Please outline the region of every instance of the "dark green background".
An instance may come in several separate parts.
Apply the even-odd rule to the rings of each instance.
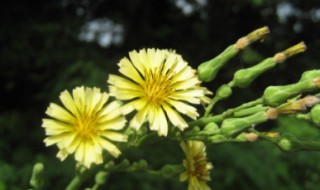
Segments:
[[[202,62],[212,58],[240,37],[255,29],[265,25],[269,26],[271,33],[262,43],[256,43],[231,61],[221,72],[218,78],[213,82],[204,84],[213,91],[221,84],[230,80],[237,69],[247,67],[292,45],[304,40],[308,47],[308,51],[291,59],[260,77],[248,89],[235,89],[232,97],[226,101],[219,103],[215,111],[219,112],[228,107],[232,107],[259,97],[268,85],[281,85],[297,81],[304,70],[319,68],[320,52],[320,2],[316,0],[297,0],[287,1],[265,0],[209,0],[205,1],[187,0],[125,0],[121,1],[101,0],[58,0],[54,1],[42,0],[24,1],[20,0],[7,0],[0,3],[0,91],[1,95],[0,118],[0,190],[6,189],[10,190],[27,189],[33,164],[38,161],[43,162],[46,168],[45,175],[45,189],[64,189],[74,174],[74,164],[72,157],[61,163],[55,156],[58,148],[54,147],[45,148],[43,141],[45,137],[41,122],[49,102],[58,102],[59,93],[65,89],[70,90],[78,85],[98,86],[107,91],[106,81],[108,73],[117,73],[117,62],[131,50],[150,47],[175,49],[195,68]],[[210,184],[214,189],[302,190],[315,190],[320,188],[320,154],[316,152],[301,152],[283,153],[275,147],[265,142],[258,143],[226,144],[208,147],[208,155],[215,166]],[[179,189],[186,188],[187,184],[180,183],[177,178],[164,179],[139,173],[118,173],[112,175],[103,189]],[[175,142],[161,141],[126,153],[133,160],[145,158],[156,170],[166,163],[179,164],[184,156]],[[263,127],[285,133],[290,132],[302,139],[314,138],[320,140],[318,130],[304,122],[282,117],[278,122],[265,123]],[[79,36],[91,21],[107,21],[111,25],[95,37],[112,31],[110,44],[103,47],[99,45],[98,40],[87,41],[79,40]],[[180,6],[185,9],[187,5],[192,8],[191,12],[185,14]],[[93,186],[91,180],[86,186]]]

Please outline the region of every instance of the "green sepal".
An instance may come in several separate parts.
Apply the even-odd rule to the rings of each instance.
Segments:
[[[213,80],[220,69],[232,58],[239,52],[239,50],[235,48],[235,45],[231,45],[224,50],[224,51],[214,58],[199,65],[198,70],[198,75],[200,80],[202,81],[209,82]]]

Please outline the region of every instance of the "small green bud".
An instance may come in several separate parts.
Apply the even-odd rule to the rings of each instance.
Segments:
[[[319,104],[315,106],[311,109],[310,114],[310,116],[312,121],[315,125],[320,126],[320,104]]]
[[[237,50],[234,45],[231,45],[224,50],[224,51],[214,58],[199,65],[198,70],[198,75],[200,80],[202,81],[209,82],[213,80],[221,68],[232,58],[239,52],[238,48]]]
[[[148,164],[146,160],[139,160],[138,163],[138,167],[141,168],[145,168],[149,165]]]
[[[304,150],[314,150],[319,151],[320,149],[320,142],[316,140],[306,141],[302,141],[297,139],[293,136],[286,135],[279,140],[278,143],[279,148],[280,148],[285,151],[289,151]]]
[[[113,168],[115,165],[114,161],[110,161],[104,165],[104,168],[107,169]]]
[[[241,142],[246,142],[247,140],[247,133],[243,132],[245,133],[240,133],[239,135],[235,137],[235,140]]]
[[[221,129],[221,133],[227,137],[229,137],[237,134],[247,129],[253,125],[267,121],[268,119],[267,115],[265,111],[262,111],[258,112],[249,116],[241,118],[232,118],[226,119],[222,122]]]
[[[38,189],[42,187],[44,182],[43,179],[44,175],[43,177],[44,171],[44,165],[41,163],[36,163],[33,168],[33,170],[32,175],[30,180],[30,184],[33,188]]]
[[[283,103],[288,99],[302,93],[307,92],[313,91],[319,88],[320,78],[312,78],[314,79],[309,79],[301,81],[297,83],[284,86],[271,86],[269,87],[264,91],[263,98],[265,104],[271,106],[277,106]]]
[[[97,173],[95,177],[95,180],[96,184],[101,185],[103,185],[105,183],[108,176],[108,173],[104,171],[101,171]]]
[[[217,124],[213,122],[212,122],[208,124],[204,127],[203,131],[215,133],[218,133],[220,130]]]
[[[245,88],[252,83],[253,79],[254,80],[264,72],[272,68],[276,65],[276,62],[274,58],[268,58],[258,64],[246,69],[242,69],[237,71],[234,75],[233,81],[235,86],[242,88]]]
[[[221,100],[222,99],[228,98],[232,93],[232,89],[227,85],[221,85],[223,86],[219,87],[216,93],[216,97]]]
[[[198,133],[197,136],[205,135],[206,136],[210,136],[220,133],[220,129],[216,123],[212,122],[210,123],[208,123],[201,132]]]
[[[281,138],[278,142],[278,145],[281,149],[285,151],[289,151],[293,149],[293,144],[288,138],[284,137],[285,138]]]
[[[308,71],[305,71],[302,75],[300,79],[300,81],[302,81],[312,79],[319,77],[320,77],[320,70],[312,70]]]

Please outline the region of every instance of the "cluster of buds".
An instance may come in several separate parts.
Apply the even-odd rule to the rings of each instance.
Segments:
[[[281,115],[291,115],[308,120],[318,126],[320,126],[320,97],[317,93],[320,87],[320,70],[313,70],[304,72],[298,82],[283,86],[270,86],[264,90],[263,95],[257,99],[234,108],[228,109],[219,114],[213,114],[213,107],[219,101],[226,99],[232,95],[232,88],[246,88],[256,79],[262,74],[291,57],[306,50],[306,46],[303,41],[293,46],[265,59],[256,65],[236,71],[231,81],[218,87],[214,96],[206,108],[204,117],[196,121],[190,123],[191,126],[195,126],[199,128],[193,137],[195,139],[200,139],[210,143],[255,141],[258,139],[263,139],[271,141],[275,143],[282,149],[284,143],[282,136],[277,132],[256,130],[256,125],[263,123],[269,120],[275,120]],[[269,32],[268,27],[262,27],[237,40],[235,44],[229,46],[220,54],[214,58],[201,64],[198,68],[199,79],[206,82],[212,81],[220,70],[227,62],[241,51],[254,42],[263,39]],[[192,130],[184,134],[187,138],[191,136]],[[286,139],[290,142],[294,138]],[[205,133],[211,135],[200,135]],[[298,144],[303,144],[300,140]]]

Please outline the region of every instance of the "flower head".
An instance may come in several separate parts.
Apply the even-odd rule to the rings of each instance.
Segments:
[[[125,119],[121,114],[119,107],[121,106],[119,102],[114,101],[106,105],[109,97],[107,93],[102,92],[97,88],[81,87],[76,88],[72,91],[72,95],[66,90],[60,94],[60,99],[65,108],[64,108],[52,102],[45,113],[52,118],[43,119],[42,128],[44,126],[47,137],[44,141],[47,147],[48,146],[56,144],[60,150],[57,155],[62,161],[70,154],[75,154],[75,160],[88,168],[93,163],[99,164],[103,162],[102,155],[103,149],[107,150],[112,156],[116,157],[120,155],[120,150],[108,140],[119,141],[127,141],[127,136],[117,131],[122,129],[127,121]]]
[[[186,171],[180,175],[180,181],[184,181],[188,179],[189,183],[188,190],[210,190],[210,187],[205,183],[210,180],[211,180],[209,170],[211,170],[213,167],[211,163],[207,161],[206,152],[206,148],[203,142],[199,141],[189,141],[185,142],[181,142],[181,147],[186,155],[186,159],[183,160],[183,164],[186,169]]]
[[[181,113],[193,119],[198,117],[197,109],[189,104],[199,104],[204,101],[208,101],[205,95],[211,92],[201,86],[195,71],[183,60],[181,56],[172,51],[153,49],[143,49],[138,52],[134,51],[129,53],[129,58],[123,58],[119,63],[120,71],[125,77],[110,75],[108,80],[110,91],[110,95],[114,96],[118,99],[128,101],[122,108],[125,114],[132,112],[133,110],[137,110],[137,112],[131,121],[130,126],[138,129],[146,120],[149,122],[151,130],[158,131],[158,134],[166,136],[168,131],[168,123],[167,119],[175,126],[182,130],[187,127],[187,124],[180,114]]]

